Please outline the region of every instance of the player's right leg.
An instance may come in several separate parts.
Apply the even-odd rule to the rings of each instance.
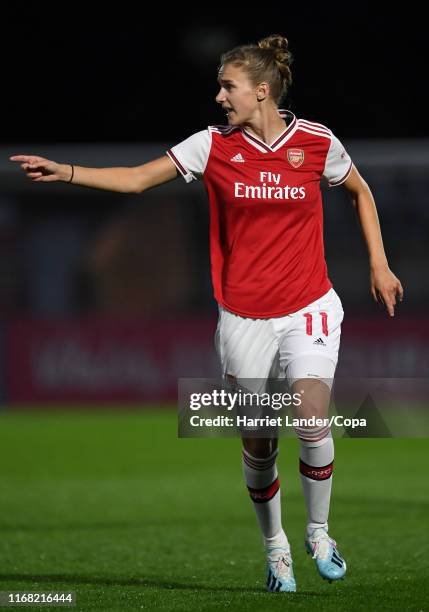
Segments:
[[[290,547],[287,537],[282,526],[280,484],[277,471],[276,460],[278,452],[277,439],[251,438],[243,438],[243,471],[245,480],[258,520],[263,537],[267,560],[267,590],[274,592],[296,592],[296,585],[294,577]]]
[[[268,568],[267,587],[269,591],[295,591],[296,587],[293,575],[289,544],[281,522],[281,504],[280,489],[276,461],[278,451],[276,439],[248,437],[243,432],[243,471],[246,484],[252,501],[262,534],[266,551]],[[216,344],[224,375],[230,382],[234,382],[252,393],[262,393],[277,353],[277,345],[270,320],[243,318],[221,308],[216,337]]]

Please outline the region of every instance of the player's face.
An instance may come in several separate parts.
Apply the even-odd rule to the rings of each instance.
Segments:
[[[229,125],[237,125],[251,121],[258,106],[257,102],[256,87],[251,83],[247,74],[243,69],[230,64],[226,64],[219,69],[218,80],[220,87],[219,92],[216,97],[216,102],[220,103],[227,114]]]

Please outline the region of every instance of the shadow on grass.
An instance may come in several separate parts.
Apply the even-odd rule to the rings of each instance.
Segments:
[[[152,579],[139,578],[121,579],[123,578],[94,577],[90,577],[82,575],[60,575],[14,574],[0,574],[0,581],[11,582],[43,582],[47,584],[56,583],[67,584],[71,584],[76,587],[86,584],[105,586],[130,586],[155,588],[169,590],[182,590],[216,592],[234,592],[252,595],[257,595],[266,594],[272,597],[273,593],[269,593],[263,588],[250,588],[247,586],[240,587],[224,586],[213,586],[189,582],[189,584]],[[316,598],[325,597],[329,597],[331,593],[322,593],[319,591],[302,591],[299,593],[289,593],[288,596],[298,597],[312,597]]]

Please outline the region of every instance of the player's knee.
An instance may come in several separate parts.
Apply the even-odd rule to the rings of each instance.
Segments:
[[[294,408],[296,417],[300,419],[308,420],[312,418],[317,419],[322,419],[327,418],[330,401],[330,387],[323,381],[316,379],[302,379],[294,382],[292,386],[293,393],[299,395],[300,401]],[[314,422],[311,426],[315,426]]]
[[[275,438],[242,438],[243,446],[248,453],[254,457],[259,458],[264,458],[270,456],[277,448],[278,444],[278,440]]]

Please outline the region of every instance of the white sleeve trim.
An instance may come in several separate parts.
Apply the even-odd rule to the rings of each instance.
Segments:
[[[335,187],[340,185],[346,181],[351,172],[353,165],[353,163],[350,159],[350,164],[348,169],[344,176],[340,179],[337,181],[329,183],[329,187]]]
[[[187,183],[194,181],[192,180],[197,180],[195,176],[184,167],[173,153],[172,149],[166,151],[166,153],[171,160],[175,165],[176,167]]]
[[[326,159],[323,173],[323,177],[327,180],[330,187],[334,187],[342,184],[346,180],[350,173],[353,165],[350,157],[341,142],[332,133],[331,142]]]
[[[207,165],[211,148],[212,138],[210,130],[206,129],[196,133],[191,136],[177,145],[173,147],[166,152],[177,168],[187,183],[192,181],[201,179],[203,175]]]

